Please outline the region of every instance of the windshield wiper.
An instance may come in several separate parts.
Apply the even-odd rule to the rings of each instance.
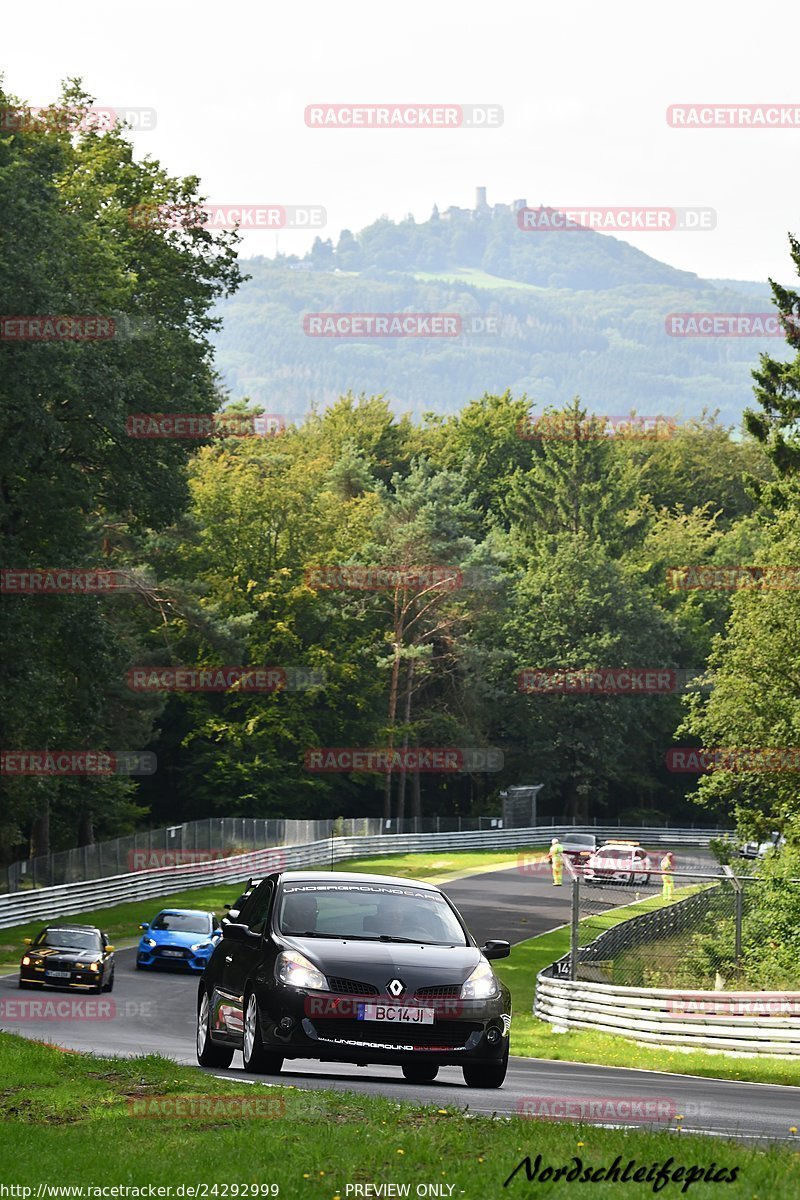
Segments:
[[[305,937],[322,938],[338,940],[374,940],[362,935],[355,935],[336,933],[312,931],[306,931],[297,933],[293,932],[283,931],[284,936],[297,937]]]

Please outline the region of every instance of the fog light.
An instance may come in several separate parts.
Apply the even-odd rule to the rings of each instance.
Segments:
[[[500,1041],[501,1035],[500,1031],[495,1028],[490,1028],[487,1032],[486,1037],[488,1044],[495,1045]]]
[[[283,1032],[288,1033],[295,1027],[295,1019],[290,1016],[284,1016],[279,1023],[279,1029]]]

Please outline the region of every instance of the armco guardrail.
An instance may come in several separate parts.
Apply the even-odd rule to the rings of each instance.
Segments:
[[[704,847],[719,830],[689,830],[606,827],[579,827],[570,825],[420,834],[386,834],[349,837],[334,837],[301,845],[273,847],[203,863],[156,868],[95,880],[0,895],[0,929],[42,918],[51,918],[110,907],[124,901],[157,897],[173,892],[212,884],[237,884],[251,876],[277,869],[325,866],[356,856],[448,850],[529,848],[573,832],[590,832],[602,837],[629,837],[654,845]]]
[[[537,980],[534,1014],[559,1029],[588,1029],[625,1036],[640,1042],[720,1051],[800,1057],[800,993],[689,991],[668,989],[623,987],[584,981],[572,981],[549,977],[542,971]]]
[[[529,824],[527,816],[513,821],[496,816],[437,816],[421,818],[339,817],[335,819],[251,818],[240,817],[204,818],[156,829],[152,829],[13,862],[0,872],[0,894],[33,888],[53,887],[81,881],[99,880],[170,862],[195,862],[224,855],[241,855],[264,847],[302,845],[335,836],[359,836],[461,832],[520,827]]]

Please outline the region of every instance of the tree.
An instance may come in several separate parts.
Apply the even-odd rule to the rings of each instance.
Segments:
[[[762,446],[778,477],[772,482],[753,479],[753,492],[762,500],[765,532],[755,564],[775,568],[770,581],[769,572],[752,588],[735,593],[726,630],[715,639],[709,663],[715,686],[709,697],[692,697],[682,731],[700,738],[706,747],[755,748],[758,752],[776,747],[790,752],[800,744],[800,687],[795,672],[800,652],[800,608],[795,573],[800,575],[800,538],[797,534],[800,498],[800,294],[772,283],[774,301],[784,320],[788,345],[797,350],[794,359],[784,363],[762,354],[760,368],[754,372],[755,394],[762,411],[747,410],[744,424]],[[763,836],[774,828],[783,829],[791,840],[800,843],[800,802],[794,770],[743,771],[715,769],[700,779],[695,796],[699,803],[734,812],[741,831]],[[793,261],[800,274],[800,242],[789,236]]]
[[[800,404],[800,292],[786,288],[770,280],[774,303],[783,321],[788,346],[796,350],[794,358],[787,361],[779,361],[766,354],[760,355],[760,368],[753,372],[756,385],[754,391],[762,411],[746,410],[744,418],[746,428],[762,445],[781,477],[800,474]],[[783,504],[783,489],[778,485],[755,488],[767,504]],[[789,234],[791,258],[800,277],[800,239]]]
[[[581,529],[574,535],[559,537],[549,555],[532,559],[513,589],[510,614],[502,635],[517,659],[507,686],[516,691],[516,676],[525,669],[591,671],[600,668],[650,669],[675,662],[676,638],[670,623],[636,575],[609,556],[607,548]],[[659,746],[666,744],[679,714],[675,696],[546,694],[516,696],[521,712],[516,721],[521,757],[547,786],[548,797],[561,796],[564,819],[583,823],[607,809],[613,787],[653,798],[658,790],[653,779]]]
[[[796,666],[800,659],[800,605],[797,582],[788,577],[776,587],[761,585],[734,593],[727,627],[714,641],[708,665],[714,688],[708,696],[692,696],[681,732],[695,737],[707,748],[791,749],[800,746],[800,680]],[[774,829],[794,830],[793,836],[800,839],[800,805],[796,772],[785,765],[783,770],[713,770],[701,778],[696,789],[696,802],[735,817],[742,832],[762,839]],[[779,516],[756,563],[784,567],[800,576],[800,538],[797,521],[800,497],[796,496]]]
[[[89,130],[91,98],[73,81],[55,106],[40,117],[27,116],[0,143],[0,195],[6,232],[0,251],[0,286],[5,314],[100,318],[103,338],[3,339],[0,343],[0,556],[12,568],[88,567],[125,568],[139,563],[135,545],[143,530],[172,522],[187,501],[185,468],[192,446],[176,438],[136,440],[128,436],[127,419],[142,412],[213,413],[218,403],[209,336],[219,324],[209,313],[215,301],[239,285],[234,234],[213,235],[203,229],[196,178],[174,179],[155,161],[136,163],[123,129]],[[10,598],[1,637],[5,670],[0,683],[5,746],[27,749],[123,749],[127,736],[142,736],[138,705],[118,687],[131,627],[131,605],[123,598],[30,595]],[[103,780],[10,781],[4,806],[13,816],[4,836],[18,842],[33,822],[35,836],[75,834],[77,823],[89,838],[96,822],[107,831],[127,828],[139,814],[130,779]],[[183,214],[174,229],[152,216],[161,205]],[[0,91],[0,108],[26,112],[18,100]]]
[[[502,505],[520,540],[542,552],[554,547],[562,536],[574,537],[584,535],[608,545],[615,553],[630,544],[642,521],[637,509],[638,472],[630,462],[618,454],[610,439],[603,435],[604,420],[590,416],[577,397],[563,410],[548,409],[531,430],[536,452],[528,471],[518,469],[510,480]]]

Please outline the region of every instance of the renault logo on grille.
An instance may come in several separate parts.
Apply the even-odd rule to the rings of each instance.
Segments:
[[[398,979],[393,979],[388,983],[387,988],[388,992],[394,997],[399,997],[401,993],[405,990],[405,985]]]

